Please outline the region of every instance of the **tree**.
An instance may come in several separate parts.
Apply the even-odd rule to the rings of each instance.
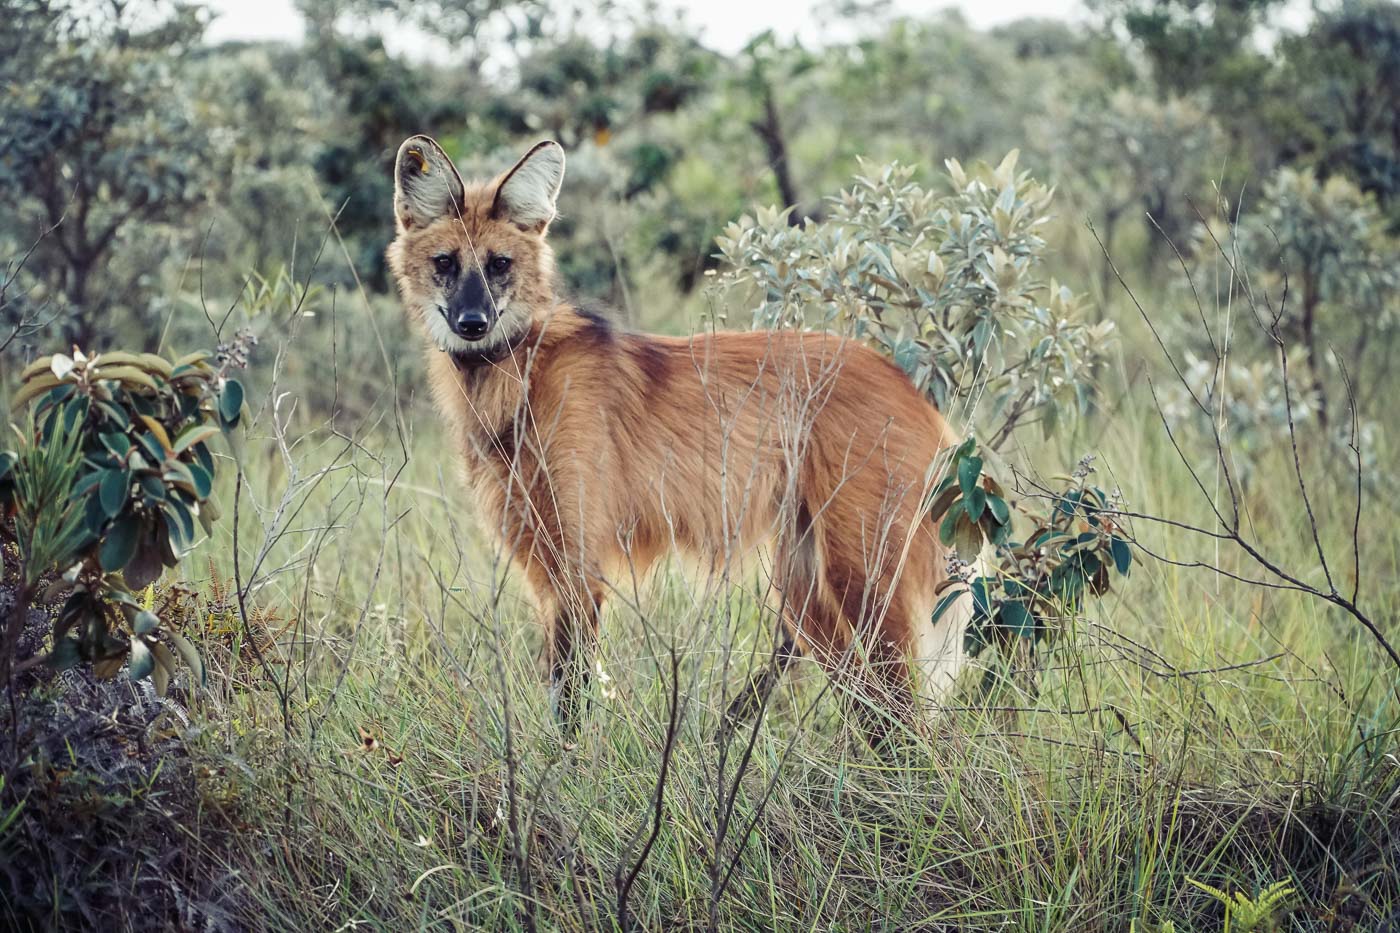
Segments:
[[[1163,94],[1184,94],[1206,89],[1248,107],[1260,77],[1267,73],[1270,64],[1255,42],[1261,30],[1283,0],[1091,0],[1090,4],[1108,30],[1125,38],[1144,53],[1156,84]]]
[[[1177,97],[1159,101],[1121,89],[1105,100],[1087,96],[1070,103],[1068,113],[1053,114],[1043,135],[1048,136],[1059,175],[1086,194],[1096,221],[1101,222],[1104,246],[1112,252],[1122,219],[1134,215],[1145,229],[1153,256],[1166,257],[1171,242],[1184,243],[1197,221],[1190,202],[1192,197],[1208,198],[1211,156],[1223,140],[1215,121],[1195,102]]]
[[[96,7],[67,0],[14,0],[7,9],[8,21],[0,46],[0,127],[0,202],[13,212],[7,224],[11,237],[31,241],[47,231],[26,268],[37,277],[52,304],[65,340],[90,348],[112,333],[113,312],[126,309],[148,340],[156,330],[145,305],[161,258],[157,224],[188,225],[220,176],[218,145],[180,81],[179,70],[203,34],[205,18],[197,8],[178,2],[133,4],[118,0]]]
[[[1369,349],[1382,343],[1376,336],[1394,333],[1400,284],[1400,242],[1386,233],[1375,199],[1344,178],[1334,176],[1323,183],[1314,172],[1284,168],[1278,171],[1264,188],[1262,205],[1239,224],[1238,235],[1245,268],[1272,276],[1271,296],[1299,309],[1291,327],[1305,350],[1320,423],[1326,429],[1329,416],[1324,349],[1349,327],[1356,327],[1356,344],[1347,365],[1359,372]],[[1335,313],[1334,323],[1323,328],[1320,317],[1329,310]]]
[[[1337,172],[1349,176],[1365,191],[1373,192],[1395,221],[1400,202],[1400,5],[1374,0],[1344,0],[1338,8],[1320,11],[1310,29],[1303,35],[1285,38],[1280,45],[1285,61],[1278,91],[1269,97],[1288,104],[1275,106],[1278,144],[1285,160],[1314,165],[1324,177]]]

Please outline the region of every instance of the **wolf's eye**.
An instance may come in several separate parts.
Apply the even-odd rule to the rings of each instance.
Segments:
[[[448,254],[433,257],[434,266],[438,274],[449,275],[454,271],[456,264],[455,256]]]
[[[498,255],[490,259],[488,265],[491,272],[498,275],[505,273],[511,267],[511,260],[508,256]]]

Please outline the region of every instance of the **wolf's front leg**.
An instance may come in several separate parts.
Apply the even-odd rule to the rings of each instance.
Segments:
[[[571,738],[575,735],[586,708],[598,630],[599,599],[589,598],[573,605],[564,604],[554,611],[548,629],[547,658],[550,681],[549,690],[551,710],[566,738]]]

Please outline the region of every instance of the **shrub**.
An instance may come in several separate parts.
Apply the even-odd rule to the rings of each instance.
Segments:
[[[244,412],[244,388],[228,371],[245,363],[249,337],[215,353],[195,352],[172,363],[156,355],[113,352],[86,357],[80,352],[39,359],[24,370],[14,406],[31,408],[19,452],[0,454],[0,504],[13,522],[0,527],[10,537],[20,564],[4,655],[8,669],[32,601],[65,598],[55,618],[48,663],[59,669],[90,661],[98,678],[112,677],[129,661],[131,679],[151,677],[162,695],[176,669],[175,653],[202,675],[201,660],[191,643],[177,632],[163,628],[149,601],[132,592],[149,586],[195,544],[196,522],[208,533],[219,512],[213,493],[216,465],[208,442],[237,426]]]
[[[1112,322],[1090,322],[1073,292],[1044,275],[1046,244],[1041,232],[1049,220],[1050,189],[1017,170],[1014,150],[995,168],[980,163],[968,172],[952,159],[947,164],[952,193],[941,194],[916,184],[908,166],[890,165],[869,176],[857,176],[851,188],[832,200],[827,222],[790,227],[786,211],[761,210],[730,225],[717,242],[730,267],[727,284],[757,288],[760,298],[754,310],[755,325],[820,326],[856,334],[888,353],[943,412],[977,412],[992,447],[1000,447],[1020,425],[1039,422],[1048,437],[1063,414],[1087,411],[1094,372],[1102,361],[1113,330]]]
[[[1088,483],[1093,457],[1085,456],[1071,475],[1062,477],[1063,491],[1028,497],[1013,507],[999,482],[985,473],[975,438],[969,438],[956,450],[943,479],[933,492],[930,513],[940,518],[939,531],[942,543],[955,548],[959,555],[978,555],[985,541],[993,545],[996,561],[978,574],[973,565],[956,556],[940,592],[949,590],[934,608],[935,621],[963,594],[964,583],[973,595],[973,613],[964,637],[964,647],[975,658],[991,645],[1009,656],[1034,661],[1036,647],[1043,641],[1053,641],[1060,631],[1059,621],[1081,610],[1086,595],[1100,596],[1109,590],[1112,571],[1126,577],[1132,564],[1132,551],[1118,523],[1119,505],[1115,497]],[[1022,541],[1013,540],[1013,510],[1021,512],[1032,526]],[[983,681],[984,694],[997,680],[997,672],[989,666]]]

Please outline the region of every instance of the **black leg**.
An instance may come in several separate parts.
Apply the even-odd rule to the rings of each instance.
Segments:
[[[753,679],[731,702],[724,716],[719,735],[720,741],[727,742],[737,727],[747,721],[759,711],[794,659],[800,656],[800,651],[791,636],[785,631],[771,661],[757,678]]]
[[[592,617],[578,619],[562,611],[556,616],[551,634],[550,655],[550,683],[549,694],[551,710],[564,735],[570,739],[576,734],[583,714],[586,710],[592,673],[591,666],[592,650],[596,629],[596,605]]]

